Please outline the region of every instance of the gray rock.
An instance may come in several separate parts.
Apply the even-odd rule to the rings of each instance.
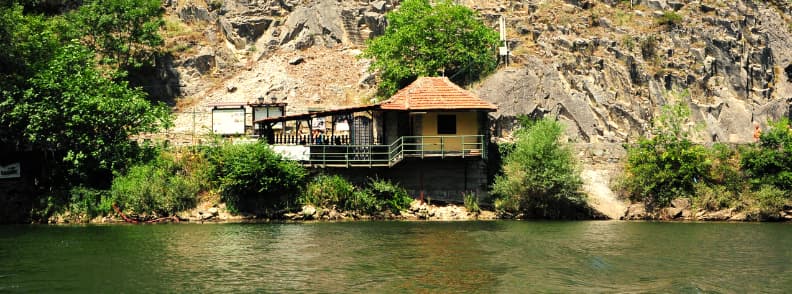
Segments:
[[[387,6],[387,2],[385,1],[373,1],[375,2],[371,2],[371,8],[375,11],[380,13],[384,13],[388,7]]]
[[[178,13],[179,18],[185,22],[194,22],[199,21],[210,22],[214,21],[215,16],[211,13],[205,8],[192,5],[188,5],[179,10]]]
[[[304,60],[305,59],[301,56],[298,56],[288,61],[289,64],[292,65],[297,65],[303,62]]]
[[[646,3],[647,7],[653,10],[665,10],[669,9],[667,2],[664,0],[647,0]]]
[[[212,207],[210,208],[206,211],[212,215],[216,216],[220,213],[219,212],[218,208],[214,207]]]

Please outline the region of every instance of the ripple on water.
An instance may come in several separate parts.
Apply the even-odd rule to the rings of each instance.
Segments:
[[[541,292],[782,292],[792,287],[792,227],[788,224],[669,223],[601,222],[521,222],[500,221],[437,223],[407,222],[366,222],[344,223],[107,226],[47,227],[38,226],[0,226],[0,291],[39,292],[171,292],[442,292],[446,293]]]

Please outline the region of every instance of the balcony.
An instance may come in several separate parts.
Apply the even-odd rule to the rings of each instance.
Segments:
[[[405,158],[464,158],[471,157],[486,158],[486,143],[483,135],[463,135],[459,136],[407,136],[401,137],[389,145],[379,144],[366,145],[344,144],[332,144],[343,140],[311,140],[321,144],[296,145],[273,145],[273,149],[282,154],[287,158],[297,160],[307,166],[318,167],[393,167]]]

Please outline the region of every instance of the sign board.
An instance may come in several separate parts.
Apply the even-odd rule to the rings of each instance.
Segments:
[[[225,135],[244,134],[245,130],[245,108],[216,108],[212,110],[212,129],[215,134]]]
[[[21,165],[18,161],[17,163],[13,163],[8,165],[0,165],[0,179],[15,178],[20,178],[21,176]]]
[[[273,151],[281,155],[287,159],[299,161],[308,161],[310,158],[310,149],[308,146],[292,145],[271,145]]]
[[[325,131],[326,129],[326,124],[325,126],[326,121],[326,118],[324,117],[316,117],[312,119],[311,125],[311,129],[314,130],[318,130]]]
[[[283,116],[283,112],[281,106],[253,106],[254,117],[254,121],[257,120],[270,117],[278,117]],[[273,129],[282,129],[282,123],[277,123],[273,125]],[[255,124],[255,128],[258,128],[258,124]]]

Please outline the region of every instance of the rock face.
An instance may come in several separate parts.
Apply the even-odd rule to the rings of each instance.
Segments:
[[[510,23],[520,33],[512,38],[513,59],[519,60],[519,64],[500,70],[486,79],[477,90],[480,96],[499,105],[497,132],[507,137],[514,115],[549,116],[567,121],[569,137],[576,142],[633,142],[637,137],[651,133],[651,123],[660,108],[674,96],[671,92],[687,89],[690,94],[682,100],[691,107],[693,120],[704,124],[705,128],[699,132],[697,140],[703,142],[715,141],[741,143],[751,141],[751,126],[754,121],[764,125],[768,120],[788,116],[792,94],[791,78],[785,70],[792,61],[790,17],[784,13],[789,7],[788,3],[760,3],[752,1],[732,1],[714,8],[695,2],[650,0],[634,2],[636,10],[628,11],[630,5],[613,1],[594,2],[586,1],[570,1],[575,6],[563,6],[554,12],[540,9],[526,16],[513,14]],[[658,25],[658,16],[668,11],[680,15],[684,20],[677,25]]]
[[[792,40],[788,1],[761,2],[742,0],[714,5],[706,1],[635,0],[631,6],[623,1],[571,1],[549,0],[540,5],[530,1],[502,1],[470,2],[484,21],[494,26],[501,15],[506,16],[512,64],[502,68],[474,87],[479,96],[499,105],[495,136],[509,137],[516,115],[557,117],[568,124],[569,140],[580,143],[618,143],[633,142],[642,135],[650,135],[653,120],[660,108],[676,95],[671,93],[687,89],[690,95],[681,99],[691,107],[694,120],[705,125],[695,138],[701,142],[749,142],[752,138],[752,125],[788,115],[792,98],[792,50]],[[316,54],[339,56],[339,47],[362,46],[365,40],[383,33],[386,25],[385,13],[398,7],[399,1],[263,0],[259,1],[224,1],[202,6],[198,3],[166,6],[184,22],[202,30],[207,42],[196,42],[189,54],[182,55],[172,63],[179,87],[168,86],[168,93],[194,100],[216,102],[239,100],[238,96],[219,97],[211,90],[221,81],[243,76],[247,79],[261,79],[261,75],[270,75],[249,89],[241,85],[239,93],[247,95],[246,100],[263,97],[269,101],[271,88],[281,92],[274,98],[296,97],[287,103],[318,104],[309,98],[319,95],[319,105],[348,94],[348,89],[326,94],[321,88],[305,88],[290,71],[261,65],[276,59],[296,57],[291,52],[311,49]],[[350,64],[357,74],[346,80],[334,79],[340,83],[360,88],[374,88],[376,81],[366,70],[368,62]],[[683,21],[672,25],[658,24],[665,12],[678,14]],[[305,75],[331,76],[335,73],[319,64]],[[316,58],[310,54],[300,54],[305,62],[294,67],[306,66]],[[293,79],[297,84],[282,84]],[[300,112],[301,107],[286,112]]]

